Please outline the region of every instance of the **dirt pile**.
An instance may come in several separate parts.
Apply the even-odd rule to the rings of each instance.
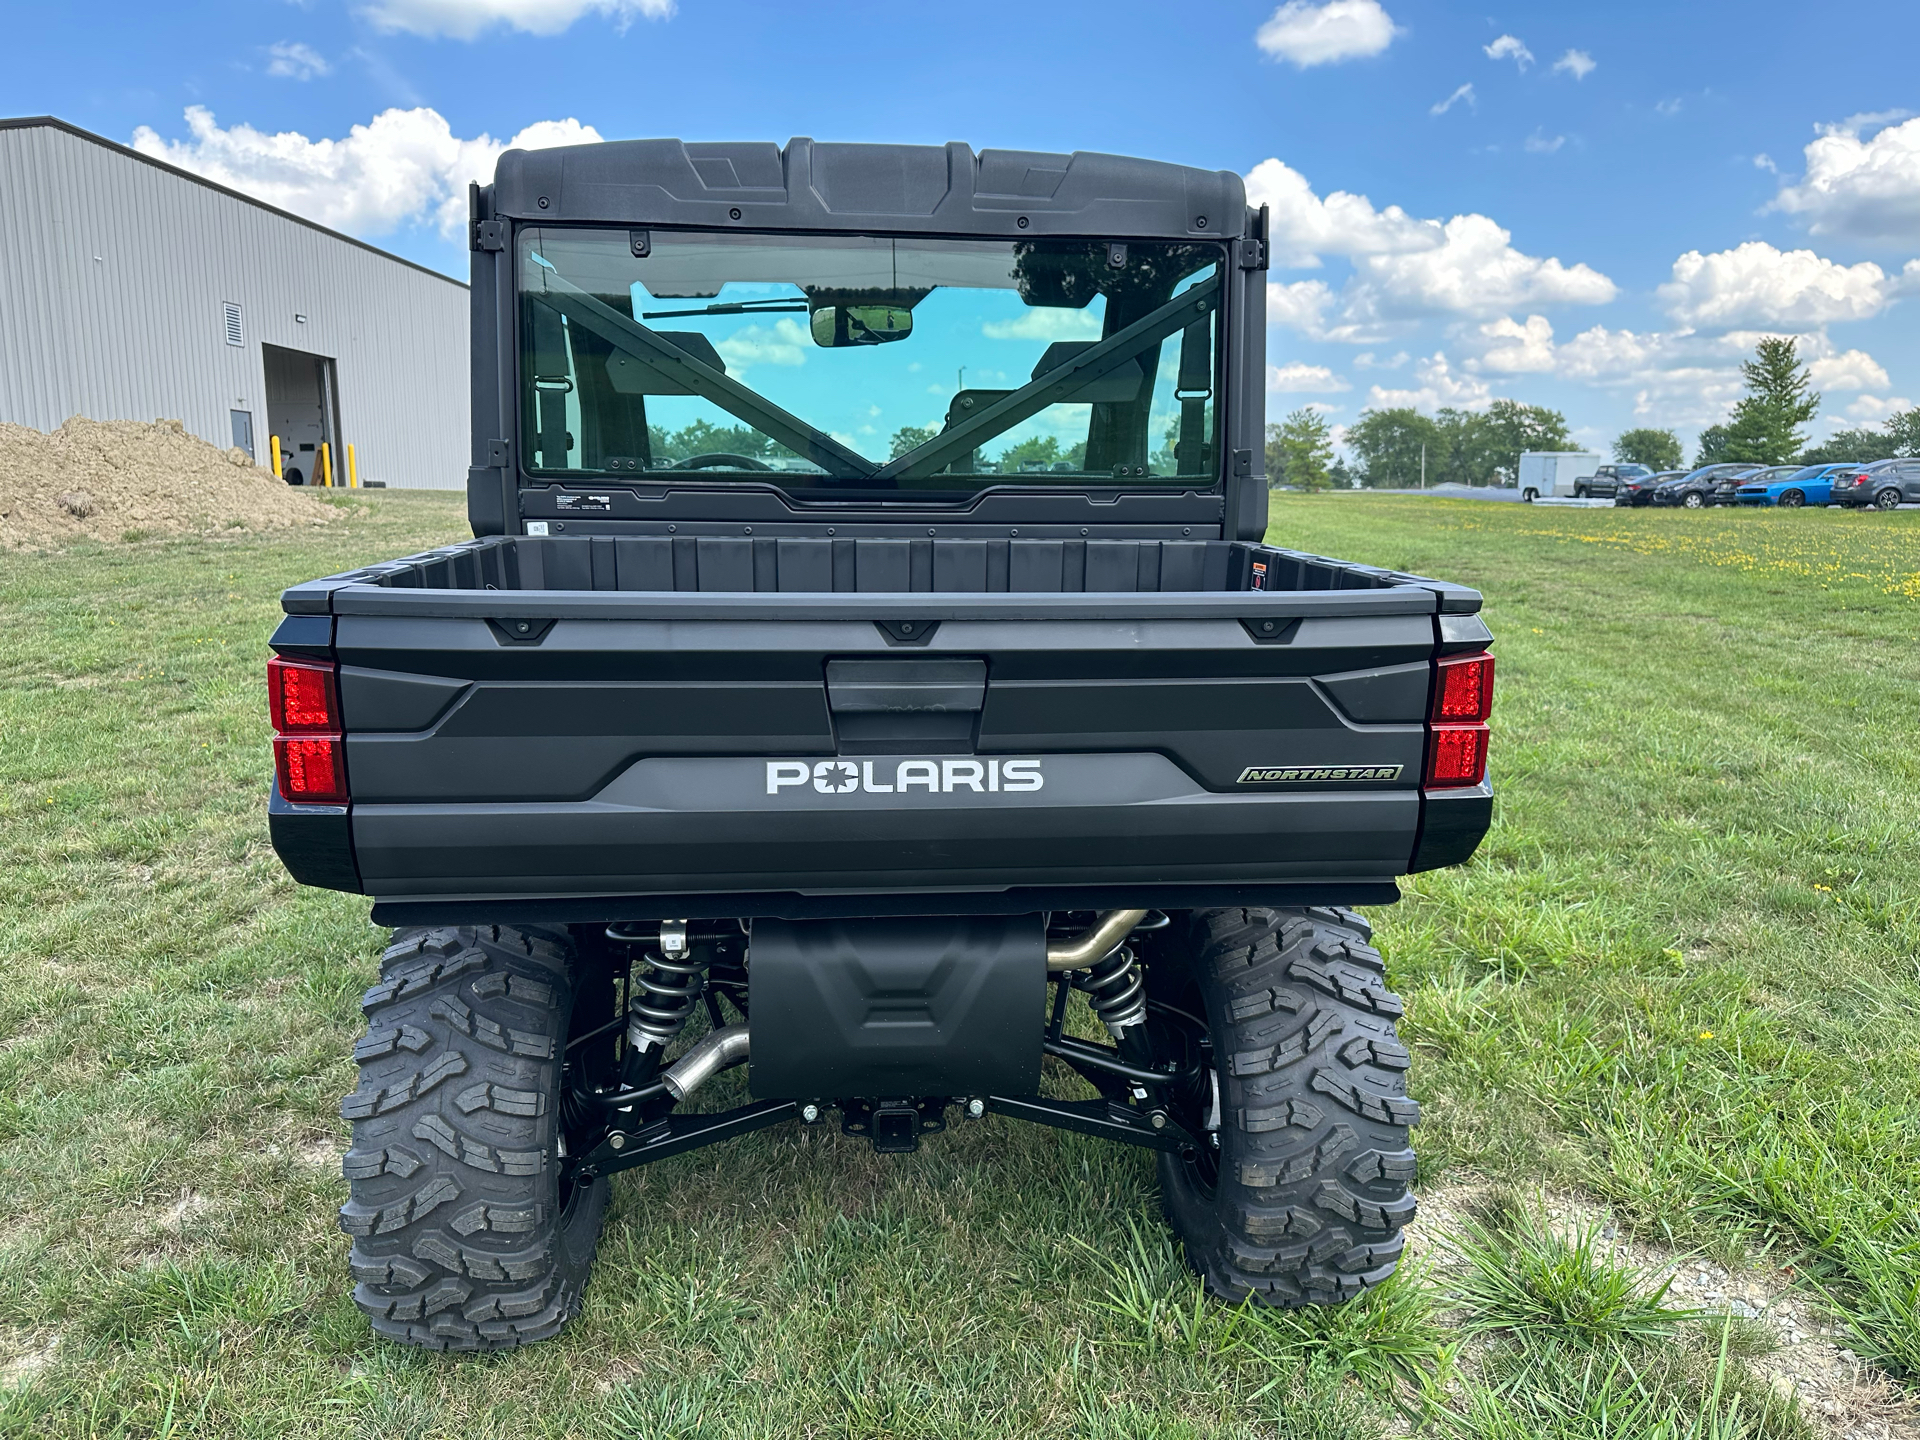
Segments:
[[[186,432],[179,421],[94,421],[76,415],[50,434],[13,424],[0,424],[0,547],[40,546],[87,538],[110,542],[171,534],[252,531],[327,524],[343,513],[258,467],[238,448],[224,451]]]

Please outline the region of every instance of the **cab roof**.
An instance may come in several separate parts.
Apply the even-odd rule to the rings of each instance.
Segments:
[[[1150,160],[1088,152],[973,151],[963,142],[932,146],[824,143],[795,137],[784,148],[770,142],[690,143],[675,139],[644,139],[504,153],[496,164],[491,216],[518,220],[728,229],[908,233],[1016,238],[1041,235],[1177,239],[1238,238],[1250,233],[1243,181],[1232,171],[1208,171]]]

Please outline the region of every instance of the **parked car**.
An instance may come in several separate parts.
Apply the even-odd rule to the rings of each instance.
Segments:
[[[1673,470],[1647,474],[1636,478],[1622,480],[1615,488],[1613,498],[1616,506],[1644,506],[1650,503],[1655,490],[1658,486],[1672,480],[1683,478],[1689,473],[1684,470]]]
[[[1808,505],[1824,506],[1832,503],[1832,473],[1852,467],[1838,463],[1825,463],[1803,467],[1776,467],[1749,478],[1736,488],[1736,502],[1742,505],[1777,505],[1788,509]]]
[[[1655,488],[1651,504],[1662,506],[1680,506],[1692,508],[1733,503],[1738,483],[1750,477],[1763,467],[1747,463],[1718,463],[1697,468],[1679,479],[1666,482]]]
[[[1831,478],[1833,502],[1846,507],[1870,506],[1888,511],[1903,503],[1920,503],[1920,459],[1908,458],[1881,461],[1865,465],[1843,465],[1836,468]]]
[[[1650,467],[1636,463],[1601,465],[1592,473],[1577,480],[1575,484],[1575,497],[1580,498],[1616,498],[1621,483],[1650,477],[1653,473]]]

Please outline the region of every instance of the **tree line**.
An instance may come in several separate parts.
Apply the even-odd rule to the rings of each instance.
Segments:
[[[1564,415],[1551,409],[1498,398],[1482,412],[1443,407],[1430,416],[1408,406],[1365,410],[1344,437],[1353,463],[1335,457],[1331,424],[1320,410],[1305,406],[1266,428],[1266,465],[1269,483],[1307,489],[1352,486],[1403,488],[1450,483],[1473,486],[1514,483],[1521,451],[1574,449]],[[1776,337],[1759,340],[1754,357],[1741,365],[1744,393],[1725,422],[1702,431],[1693,465],[1729,462],[1764,464],[1858,462],[1920,454],[1920,410],[1907,410],[1879,426],[1841,430],[1821,445],[1808,447],[1806,429],[1822,403],[1792,338]],[[1644,464],[1656,471],[1679,470],[1685,464],[1683,444],[1672,429],[1641,427],[1622,432],[1611,445],[1615,461]]]

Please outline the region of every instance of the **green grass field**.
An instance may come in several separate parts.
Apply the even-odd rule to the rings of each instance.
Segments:
[[[348,1299],[337,1157],[358,1007],[383,942],[361,900],[292,886],[266,843],[263,659],[283,585],[463,535],[459,496],[368,494],[345,522],[299,537],[186,540],[0,558],[0,1435],[851,1436],[1349,1437],[1420,1432],[1459,1437],[1784,1437],[1823,1434],[1754,1384],[1743,1359],[1764,1341],[1670,1313],[1597,1249],[1551,1233],[1510,1202],[1470,1223],[1453,1270],[1424,1269],[1347,1311],[1263,1316],[1204,1304],[1165,1242],[1146,1156],[1004,1120],[953,1128],[910,1157],[875,1157],[864,1144],[783,1128],[621,1177],[585,1313],[562,1338],[512,1356],[451,1358],[376,1345]],[[1274,542],[1480,586],[1497,640],[1496,829],[1469,868],[1420,877],[1373,920],[1407,1005],[1424,1184],[1472,1176],[1587,1192],[1644,1235],[1723,1258],[1787,1256],[1888,1374],[1920,1382],[1920,726],[1920,514],[1571,510],[1377,496],[1287,497],[1274,502]]]

